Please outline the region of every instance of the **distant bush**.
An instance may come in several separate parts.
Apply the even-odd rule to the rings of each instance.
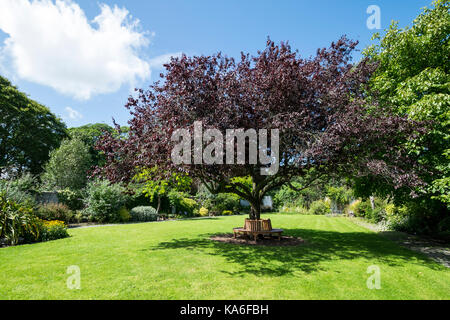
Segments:
[[[345,187],[340,187],[328,186],[327,189],[327,197],[334,202],[334,203],[339,211],[343,210],[345,206],[349,203],[353,195],[352,190]]]
[[[234,213],[230,210],[224,210],[223,212],[222,210],[222,215],[231,215]]]
[[[309,213],[315,215],[322,215],[329,214],[331,209],[330,203],[328,201],[322,200],[318,200],[313,202],[312,202],[309,209]]]
[[[171,208],[175,208],[175,212],[180,215],[185,217],[188,216],[194,216],[197,208],[198,210],[198,202],[193,199],[191,199],[187,193],[181,192],[175,190],[171,190],[167,195]]]
[[[211,204],[212,204],[212,211],[216,212],[221,213],[225,211],[239,212],[241,208],[240,203],[240,199],[237,195],[228,193],[221,193],[216,195]]]
[[[361,217],[365,218],[370,219],[371,213],[372,208],[369,200],[364,200],[366,201],[361,201],[355,209],[356,209],[355,212],[354,212],[357,217]]]
[[[195,210],[197,206],[197,202],[195,200],[188,198],[183,197],[180,203],[180,208],[182,212],[188,212],[186,213],[190,216],[194,215],[194,210]]]
[[[83,202],[83,198],[82,191],[68,189],[58,190],[58,199],[61,203],[65,204],[68,208],[74,211],[83,209],[84,205]]]
[[[131,215],[129,210],[125,207],[123,207],[119,210],[119,215],[122,223],[123,222],[127,222],[131,219]]]
[[[86,189],[87,196],[84,201],[86,207],[83,211],[84,216],[89,216],[90,220],[101,222],[121,222],[122,220],[119,210],[127,204],[128,196],[124,187],[120,184],[113,184],[106,180],[97,180],[89,183]]]
[[[368,219],[372,222],[375,223],[379,223],[385,220],[386,220],[386,214],[383,207],[375,207],[375,208],[370,210]]]
[[[300,205],[296,206],[284,206],[281,208],[281,212],[286,213],[302,214],[305,215],[310,214],[307,208],[304,207]]]
[[[158,215],[155,208],[148,206],[139,206],[141,207],[137,207],[133,208],[130,212],[132,222],[133,221],[145,222],[150,221],[157,221]]]
[[[50,204],[40,205],[35,211],[35,215],[40,218],[44,220],[59,220],[68,223],[72,222],[74,218],[75,214],[72,210],[70,210],[67,206],[63,204],[49,203]]]
[[[349,215],[353,214],[354,216],[358,216],[359,208],[359,206],[361,202],[362,201],[358,199],[349,204],[345,209],[346,214]]]

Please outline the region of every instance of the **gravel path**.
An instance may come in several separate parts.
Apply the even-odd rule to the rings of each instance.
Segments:
[[[403,232],[391,231],[382,231],[379,226],[357,218],[348,218],[352,221],[359,225],[378,233],[382,236],[403,246],[415,251],[420,252],[431,258],[433,260],[449,268],[450,268],[450,245],[434,240],[408,234]]]

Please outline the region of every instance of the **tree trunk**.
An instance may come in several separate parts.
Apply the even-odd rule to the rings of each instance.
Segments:
[[[161,198],[160,194],[158,194],[157,199],[157,210],[156,208],[157,214],[159,214],[161,205]]]
[[[261,210],[261,202],[258,198],[257,200],[254,200],[250,201],[251,207],[250,215],[249,216],[251,220],[260,220]]]

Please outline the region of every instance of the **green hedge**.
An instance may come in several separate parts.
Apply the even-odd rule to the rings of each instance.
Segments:
[[[131,221],[145,222],[148,221],[157,221],[158,217],[158,215],[155,208],[148,206],[140,206],[132,209],[130,212],[131,217]]]

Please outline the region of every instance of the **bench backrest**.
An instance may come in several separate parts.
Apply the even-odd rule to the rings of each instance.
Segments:
[[[272,230],[272,227],[270,219],[264,220],[252,220],[246,219],[245,222],[244,228],[245,230],[254,231],[267,231]]]

